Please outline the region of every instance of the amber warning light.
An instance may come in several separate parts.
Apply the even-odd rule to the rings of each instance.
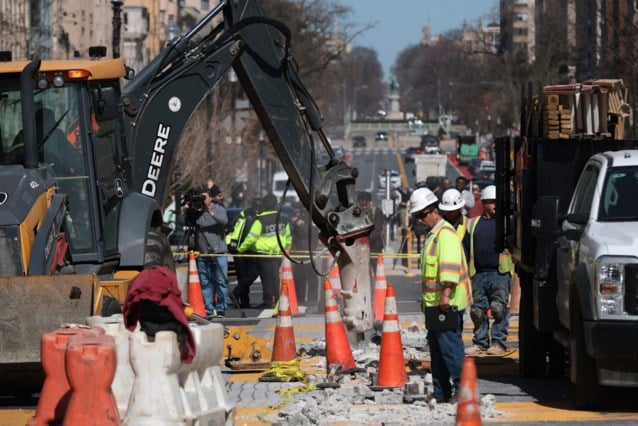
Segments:
[[[85,79],[89,77],[90,76],[90,72],[86,70],[69,70],[68,73],[68,78],[71,79]]]

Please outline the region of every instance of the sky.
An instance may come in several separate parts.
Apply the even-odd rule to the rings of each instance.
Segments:
[[[419,43],[422,38],[423,25],[427,23],[431,28],[431,32],[434,37],[449,30],[461,28],[464,21],[471,25],[475,26],[481,17],[484,26],[491,10],[497,8],[499,0],[332,0],[335,2],[351,8],[353,12],[348,16],[348,21],[356,24],[359,29],[371,24],[376,24],[373,28],[367,30],[354,39],[352,45],[372,48],[377,51],[384,73],[384,80],[390,81],[390,69],[400,52],[409,46]]]

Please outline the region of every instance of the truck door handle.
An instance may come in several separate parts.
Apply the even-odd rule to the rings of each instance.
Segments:
[[[120,198],[124,195],[123,187],[121,179],[115,179],[115,188],[117,197]]]

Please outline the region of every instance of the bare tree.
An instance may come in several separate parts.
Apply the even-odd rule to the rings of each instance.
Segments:
[[[273,164],[280,164],[267,141],[261,140],[262,128],[254,113],[240,119],[236,117],[237,112],[231,104],[232,96],[227,96],[230,90],[238,90],[224,79],[212,94],[210,99],[200,105],[186,131],[177,153],[176,162],[179,166],[179,176],[175,182],[183,187],[202,185],[210,176],[223,187],[229,189],[239,179],[246,179],[249,187],[256,191],[263,182],[258,182],[259,175],[256,171],[257,160],[261,158]],[[342,28],[338,31],[335,23],[344,20],[349,12],[349,8],[319,0],[274,0],[263,3],[267,15],[288,25],[292,35],[291,48],[299,73],[321,110],[340,105],[341,93],[335,83],[341,81],[340,72],[334,65],[347,55],[349,35]],[[233,137],[232,115],[235,115],[235,137]],[[243,99],[243,94],[239,90],[235,95]]]

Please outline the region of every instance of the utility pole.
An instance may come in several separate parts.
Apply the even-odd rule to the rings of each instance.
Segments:
[[[112,42],[113,58],[119,58],[120,56],[121,25],[122,24],[121,13],[121,9],[123,4],[123,0],[111,0],[112,7],[113,13],[112,25],[113,29],[112,38]]]

